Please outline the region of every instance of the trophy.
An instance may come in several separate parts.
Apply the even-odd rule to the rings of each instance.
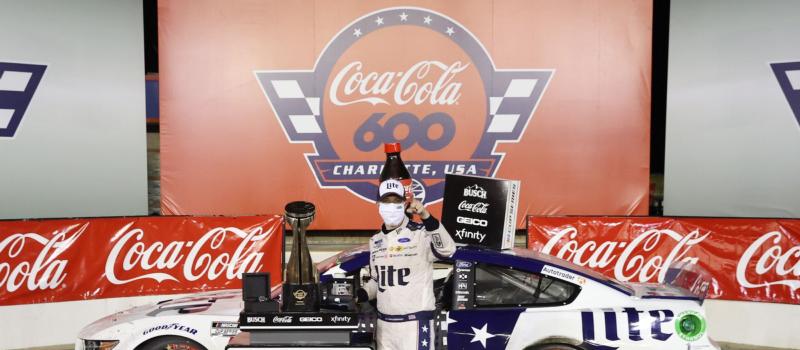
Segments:
[[[296,201],[285,205],[285,221],[292,227],[293,241],[291,255],[285,270],[282,296],[284,312],[314,312],[319,311],[320,297],[318,272],[316,266],[312,261],[305,234],[307,228],[314,219],[315,207],[311,202]]]

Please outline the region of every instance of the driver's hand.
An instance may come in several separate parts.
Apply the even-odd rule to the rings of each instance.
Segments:
[[[406,211],[407,212],[411,214],[415,214],[419,215],[422,220],[430,218],[430,214],[420,201],[416,199],[413,199],[410,203]]]

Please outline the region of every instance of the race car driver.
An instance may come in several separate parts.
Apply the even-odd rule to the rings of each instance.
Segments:
[[[396,180],[385,180],[380,184],[379,191],[378,210],[383,220],[382,230],[370,239],[370,268],[371,280],[365,284],[359,299],[372,299],[377,297],[378,320],[377,339],[377,350],[434,349],[433,324],[435,304],[433,289],[433,262],[444,257],[450,257],[456,250],[455,242],[438,220],[432,216],[418,200],[413,200],[406,207],[402,183]],[[422,219],[422,224],[409,219],[416,214]]]

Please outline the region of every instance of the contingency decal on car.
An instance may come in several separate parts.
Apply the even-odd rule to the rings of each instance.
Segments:
[[[216,336],[231,337],[237,335],[239,332],[238,326],[238,322],[226,321],[213,321],[211,329],[211,336]]]
[[[541,271],[542,274],[551,277],[570,282],[575,284],[582,285],[586,284],[586,278],[580,276],[576,274],[550,265],[544,265]]]
[[[524,310],[523,308],[510,309],[478,310],[451,311],[446,322],[448,331],[447,346],[452,349],[505,349],[519,317]]]

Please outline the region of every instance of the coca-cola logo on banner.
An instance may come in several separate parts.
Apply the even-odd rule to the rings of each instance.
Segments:
[[[519,142],[553,74],[553,69],[498,69],[482,43],[464,26],[446,15],[422,8],[389,8],[370,13],[343,27],[321,52],[314,67],[308,70],[279,71],[271,70],[257,71],[256,76],[290,143],[313,143],[315,152],[303,155],[321,188],[346,188],[357,197],[373,202],[377,191],[376,181],[383,165],[381,144],[399,142],[403,150],[403,159],[411,174],[413,194],[426,204],[442,200],[445,175],[449,173],[488,176],[495,176],[505,154],[494,151],[497,144],[503,142]]]
[[[713,278],[709,292],[712,298],[797,303],[800,299],[800,220],[740,219],[704,219],[581,217],[559,218],[529,217],[529,248],[537,250],[601,272],[620,281],[657,283],[664,282],[669,267],[678,262],[697,264],[710,273]]]
[[[282,250],[282,221],[279,216],[271,217],[213,218],[141,218],[25,221],[4,221],[0,227],[0,304],[4,305],[151,294],[169,294],[218,289],[240,288],[241,273],[267,271],[280,277]]]

